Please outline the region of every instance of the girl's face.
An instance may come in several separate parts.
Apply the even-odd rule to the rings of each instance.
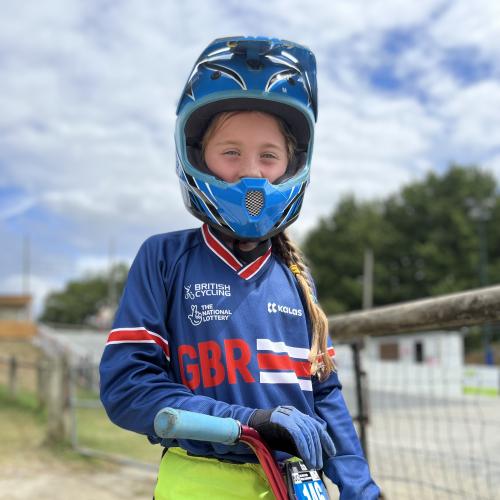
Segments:
[[[272,183],[285,174],[288,162],[288,157],[286,141],[277,121],[274,117],[265,113],[249,111],[232,114],[216,123],[205,146],[205,161],[210,171],[216,176],[229,183],[236,183],[239,179],[247,177],[268,179]]]

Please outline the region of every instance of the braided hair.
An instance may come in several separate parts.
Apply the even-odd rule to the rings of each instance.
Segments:
[[[300,287],[305,300],[308,314],[311,323],[312,335],[312,339],[309,360],[311,364],[311,375],[317,375],[321,381],[326,379],[335,368],[334,362],[327,353],[328,321],[326,316],[320,305],[318,304],[312,288],[309,272],[300,251],[285,232],[282,232],[272,238],[272,245],[273,251],[294,274]]]

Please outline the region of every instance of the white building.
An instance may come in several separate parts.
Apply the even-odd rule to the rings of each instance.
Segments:
[[[464,358],[463,335],[460,331],[434,331],[370,338],[366,338],[362,356],[362,366],[367,375],[368,384],[371,390],[397,393],[444,397],[460,397],[464,391]],[[351,387],[354,383],[354,372],[351,350],[347,344],[337,347],[337,363],[344,383]]]
[[[398,361],[402,363],[411,363],[447,367],[461,367],[464,361],[463,334],[458,331],[435,331],[412,334],[370,338],[366,341],[366,355],[368,359],[376,361]]]

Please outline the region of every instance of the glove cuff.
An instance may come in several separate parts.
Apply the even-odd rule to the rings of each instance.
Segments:
[[[248,426],[258,430],[260,426],[264,424],[268,424],[274,409],[267,410],[261,409],[256,409],[250,417],[248,422]]]

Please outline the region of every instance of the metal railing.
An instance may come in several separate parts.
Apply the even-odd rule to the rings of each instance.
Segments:
[[[483,396],[488,391],[475,391],[471,394],[466,394],[464,383],[468,371],[489,371],[490,378],[497,379],[497,391],[492,390],[490,394],[500,393],[500,368],[469,367],[461,362],[455,366],[374,359],[363,352],[364,345],[383,340],[389,335],[407,345],[417,331],[423,339],[431,337],[438,329],[440,339],[457,335],[456,328],[500,322],[500,285],[476,290],[329,317],[330,334],[336,345],[350,350],[352,360],[339,369],[341,379],[347,380],[344,389],[347,394],[351,391],[351,411],[356,422],[364,450],[369,457],[374,476],[378,479],[387,498],[467,498],[494,499],[500,485],[500,462],[497,458],[500,442],[496,437],[500,415],[500,398]],[[382,382],[383,388],[376,386]]]
[[[485,324],[500,321],[500,285],[431,298],[375,308],[362,311],[336,315],[329,318],[330,335],[336,340],[351,340],[367,335],[371,337],[399,333],[451,328]]]

